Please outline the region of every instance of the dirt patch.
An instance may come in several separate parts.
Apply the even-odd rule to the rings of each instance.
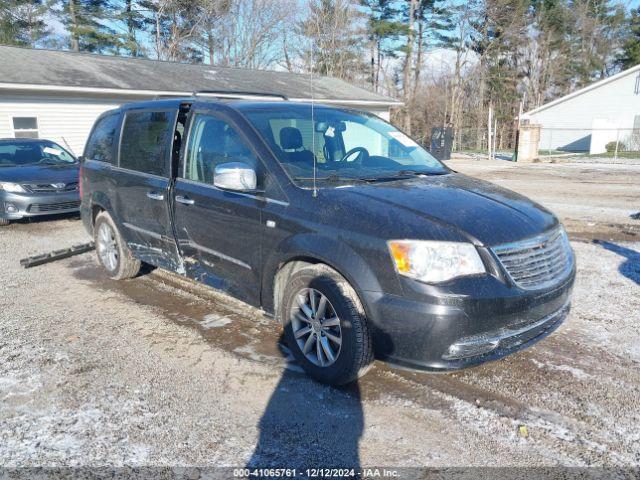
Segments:
[[[638,339],[640,300],[640,244],[637,240],[638,223],[628,215],[638,210],[638,171],[617,165],[602,167],[569,164],[522,166],[478,163],[458,168],[529,195],[560,215],[574,240],[578,269],[571,314],[558,330],[535,346],[499,361],[455,373],[433,374],[396,370],[379,363],[360,382],[340,390],[313,383],[294,366],[280,343],[280,327],[263,313],[181,277],[155,270],[128,281],[112,282],[99,270],[92,253],[27,270],[20,268],[19,258],[88,240],[80,222],[67,219],[11,225],[0,230],[0,294],[3,300],[0,316],[0,451],[4,466],[201,466],[288,465],[327,466],[331,463],[406,466],[640,466],[640,412],[640,349]]]

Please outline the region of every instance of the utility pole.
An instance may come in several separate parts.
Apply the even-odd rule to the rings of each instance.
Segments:
[[[492,160],[492,134],[493,112],[493,108],[491,104],[490,104],[489,108],[488,117],[488,122],[487,126],[488,134],[487,138],[488,152],[488,158]]]

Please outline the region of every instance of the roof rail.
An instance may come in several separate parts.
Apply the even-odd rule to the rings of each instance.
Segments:
[[[201,96],[205,96],[220,98],[229,98],[252,99],[260,100],[258,99],[268,100],[279,99],[285,101],[289,100],[286,95],[280,94],[260,92],[240,91],[228,91],[206,90],[193,91],[193,97]]]

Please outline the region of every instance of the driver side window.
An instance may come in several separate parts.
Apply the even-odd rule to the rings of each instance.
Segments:
[[[225,121],[215,116],[207,114],[196,114],[190,129],[184,173],[184,178],[213,186],[214,172],[217,165],[230,162],[243,162],[256,169],[258,176],[258,182],[260,186],[263,175],[261,171],[261,164],[236,130]]]
[[[346,129],[342,132],[342,136],[346,152],[358,147],[364,147],[371,156],[380,156],[387,157],[389,154],[389,141],[381,135],[376,135],[371,128],[360,123],[346,121]]]

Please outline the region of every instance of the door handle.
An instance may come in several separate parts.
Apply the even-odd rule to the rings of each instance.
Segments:
[[[196,202],[194,200],[184,196],[179,195],[175,197],[175,201],[182,204],[187,205],[192,205]]]
[[[164,195],[156,192],[154,191],[149,191],[151,192],[147,192],[147,197],[153,200],[164,200]]]

